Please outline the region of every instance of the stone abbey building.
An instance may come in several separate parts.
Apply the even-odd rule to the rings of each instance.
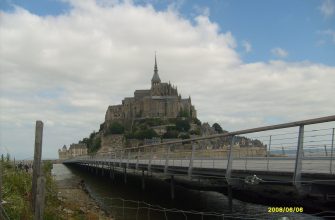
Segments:
[[[161,82],[158,72],[156,57],[155,55],[154,73],[151,82],[151,88],[144,90],[136,90],[134,93],[134,97],[128,97],[122,100],[122,104],[118,105],[113,105],[108,107],[105,117],[105,126],[109,126],[112,122],[117,121],[124,124],[128,124],[134,120],[146,118],[175,118],[182,112],[186,113],[193,118],[196,118],[196,111],[194,107],[191,102],[191,98],[182,99],[180,94],[178,94],[177,88],[169,83]]]

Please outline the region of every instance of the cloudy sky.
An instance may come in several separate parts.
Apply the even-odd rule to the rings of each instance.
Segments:
[[[94,130],[98,130],[108,105],[119,104],[124,97],[133,96],[134,89],[148,89],[153,74],[154,54],[157,50],[159,73],[162,81],[174,83],[183,97],[191,96],[201,121],[210,123],[219,122],[223,128],[230,131],[298,120],[334,115],[335,99],[335,1],[266,0],[244,1],[240,0],[204,1],[182,0],[178,1],[156,0],[147,1],[73,0],[39,0],[33,1],[5,0],[1,2],[0,33],[0,149],[22,159],[31,158],[33,154],[35,120],[42,120],[44,124],[43,157],[56,158],[58,148],[78,141]]]

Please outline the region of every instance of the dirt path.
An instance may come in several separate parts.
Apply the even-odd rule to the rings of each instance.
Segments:
[[[58,210],[62,213],[61,216],[65,219],[73,220],[77,219],[96,220],[115,220],[103,211],[101,209],[93,198],[91,198],[87,192],[85,192],[84,188],[81,184],[72,182],[72,183],[67,182],[63,181],[57,181],[58,189],[58,199],[62,202]]]

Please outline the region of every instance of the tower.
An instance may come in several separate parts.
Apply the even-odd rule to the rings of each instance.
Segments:
[[[152,87],[161,83],[161,81],[159,77],[158,72],[156,57],[156,53],[155,56],[155,61],[154,70],[154,74],[152,78],[151,83]]]

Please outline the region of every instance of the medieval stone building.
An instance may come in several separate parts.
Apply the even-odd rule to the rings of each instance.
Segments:
[[[154,73],[151,82],[151,88],[144,90],[136,90],[134,93],[134,97],[128,97],[122,100],[122,104],[118,105],[109,106],[106,113],[105,118],[105,126],[107,126],[113,122],[116,121],[126,124],[132,121],[137,119],[148,118],[175,118],[182,112],[187,114],[193,118],[196,118],[196,111],[194,107],[191,102],[191,98],[182,99],[180,94],[178,94],[177,88],[169,83],[161,82],[158,72],[156,57],[155,58]]]
[[[86,155],[87,155],[87,148],[85,144],[71,144],[68,150],[65,144],[62,148],[58,150],[59,158],[61,160],[63,160],[79,156]]]

